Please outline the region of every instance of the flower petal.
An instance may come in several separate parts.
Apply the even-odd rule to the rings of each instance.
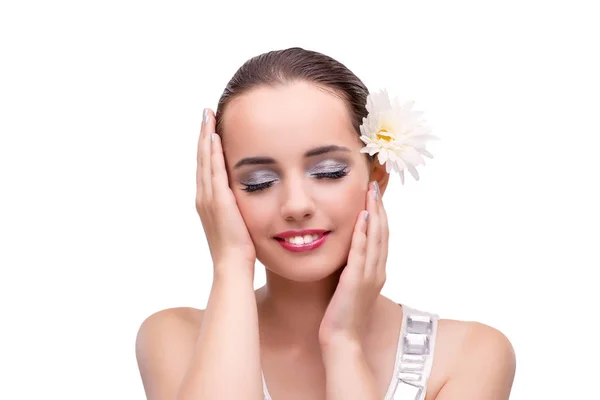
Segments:
[[[382,165],[388,160],[388,153],[387,149],[383,148],[379,151],[379,155],[378,158],[381,166]]]
[[[428,157],[429,158],[433,159],[433,155],[426,150],[425,149],[421,149],[420,151],[423,155]]]
[[[400,157],[408,163],[413,165],[417,165],[424,164],[424,161],[419,151],[412,147],[405,147],[401,154],[400,153]]]
[[[407,168],[411,174],[414,178],[414,179],[418,181],[419,180],[419,176],[418,172],[414,166],[409,164],[408,166],[407,164]]]

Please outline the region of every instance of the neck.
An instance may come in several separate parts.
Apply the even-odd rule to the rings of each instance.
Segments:
[[[291,281],[266,270],[267,281],[266,285],[257,290],[256,295],[262,336],[264,340],[268,341],[269,346],[301,350],[319,350],[318,334],[321,321],[337,286],[342,269],[340,269],[331,275],[319,281],[313,282],[301,282]]]

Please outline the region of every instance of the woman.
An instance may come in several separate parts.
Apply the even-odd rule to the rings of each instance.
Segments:
[[[389,228],[382,200],[392,170],[418,177],[415,167],[423,161],[425,139],[432,139],[407,110],[395,113],[384,95],[370,95],[364,84],[342,64],[322,54],[297,48],[270,52],[247,61],[236,73],[221,96],[216,114],[205,109],[199,141],[196,204],[210,248],[215,277],[206,310],[186,308],[167,309],[151,315],[140,327],[135,348],[147,399],[394,399],[399,400],[508,399],[515,371],[515,359],[511,344],[501,332],[479,323],[448,320],[401,305],[379,294],[385,280]],[[400,146],[392,125],[380,119],[396,115],[412,121],[413,137]],[[255,291],[252,286],[256,258],[266,267],[267,284]]]

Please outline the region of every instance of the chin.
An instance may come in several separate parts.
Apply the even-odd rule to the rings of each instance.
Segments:
[[[346,264],[346,258],[332,256],[335,255],[345,254],[341,252],[329,252],[329,254],[307,254],[297,253],[283,254],[269,250],[262,252],[257,249],[257,259],[271,272],[281,277],[291,281],[300,282],[316,282],[325,279],[333,274]]]

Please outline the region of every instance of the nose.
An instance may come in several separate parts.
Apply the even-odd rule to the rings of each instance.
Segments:
[[[313,198],[307,185],[306,180],[299,176],[300,177],[289,178],[283,183],[284,187],[284,197],[281,209],[282,217],[289,222],[300,221],[310,219],[314,214],[315,210],[315,206]]]

